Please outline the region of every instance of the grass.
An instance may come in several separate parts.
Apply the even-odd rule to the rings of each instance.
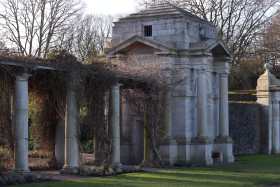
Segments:
[[[108,185],[117,186],[150,186],[148,187],[158,186],[162,187],[167,186],[236,186],[267,186],[280,185],[280,155],[253,155],[249,156],[242,156],[236,157],[237,163],[233,164],[214,166],[210,166],[199,168],[176,169],[153,172],[135,173],[120,175],[109,177],[92,178],[88,179],[72,181],[51,182],[32,184],[25,185],[25,186],[36,187],[45,187],[58,186],[62,187],[71,186],[80,186],[84,187],[91,186],[110,186]]]
[[[229,93],[227,94],[249,94],[256,95],[256,90],[231,90],[227,92]]]

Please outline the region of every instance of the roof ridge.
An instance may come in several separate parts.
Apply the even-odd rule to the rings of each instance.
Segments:
[[[207,21],[203,19],[196,15],[195,15],[188,11],[182,8],[180,8],[180,7],[169,2],[168,3],[179,11],[183,13],[188,14],[190,16],[197,18],[201,20],[205,21]]]
[[[155,16],[163,16],[165,17],[169,15],[172,16],[184,16],[189,18],[198,20],[204,22],[209,22],[191,13],[186,10],[175,5],[169,2],[165,2],[165,3],[158,4],[150,6],[148,9],[144,9],[137,12],[131,14],[125,17],[119,19],[119,21],[130,20],[145,18]]]

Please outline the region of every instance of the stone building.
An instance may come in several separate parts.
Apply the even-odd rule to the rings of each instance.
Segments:
[[[187,78],[179,85],[175,89],[170,95],[171,104],[167,108],[164,130],[170,136],[160,150],[166,163],[172,164],[178,160],[198,160],[204,162],[208,165],[217,162],[233,162],[234,158],[232,152],[232,141],[229,136],[228,113],[228,85],[229,61],[231,58],[231,53],[223,41],[219,38],[215,27],[208,22],[180,8],[169,3],[164,3],[119,19],[119,21],[114,23],[111,45],[105,54],[113,60],[129,60],[129,56],[136,56],[146,62],[152,61],[151,59],[159,58],[170,66],[175,67],[186,72]],[[121,140],[120,153],[121,161],[123,164],[134,163],[140,163],[143,159],[148,162],[151,157],[149,149],[151,148],[146,139],[143,128],[139,123],[137,115],[132,112],[127,104],[122,103],[121,126]]]

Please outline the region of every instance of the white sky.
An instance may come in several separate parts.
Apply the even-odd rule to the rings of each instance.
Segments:
[[[136,11],[137,1],[135,0],[83,0],[86,6],[86,9],[87,13],[92,14],[104,14],[104,15],[108,14],[112,15],[119,14],[125,14],[132,13]]]

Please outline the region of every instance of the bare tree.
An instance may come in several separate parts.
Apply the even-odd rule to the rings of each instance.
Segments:
[[[21,55],[35,55],[41,57],[46,57],[51,48],[55,47],[56,42],[62,30],[67,30],[75,19],[80,16],[83,5],[80,0],[11,0],[1,1],[0,7],[3,11],[0,15],[0,26],[3,30],[7,39],[15,46],[16,46]]]
[[[184,70],[180,70],[175,67],[171,67],[169,63],[163,58],[158,57],[153,59],[149,58],[147,62],[143,58],[131,57],[126,61],[119,61],[117,65],[120,72],[123,76],[132,78],[134,80],[126,85],[126,89],[122,89],[122,96],[129,105],[131,109],[137,116],[144,127],[146,135],[151,141],[151,146],[153,153],[153,164],[158,167],[164,165],[161,154],[159,150],[163,142],[167,137],[167,133],[164,128],[165,119],[163,116],[165,115],[167,103],[168,105],[170,101],[166,98],[169,92],[170,92],[185,79],[187,75]]]
[[[260,53],[264,55],[262,59],[267,63],[268,62],[270,62],[273,66],[278,65],[279,65],[280,59],[280,45],[279,47],[280,40],[280,36],[279,32],[280,28],[280,13],[278,13],[272,20],[270,24],[265,28],[267,29],[263,32],[263,36],[261,41],[261,45],[259,48],[259,50],[263,53]]]
[[[71,32],[69,34],[69,30],[63,34],[61,34],[61,38],[57,41],[61,42],[59,45],[60,47],[65,49],[78,57],[79,60],[83,61],[88,59],[92,59],[96,58],[98,54],[99,54],[103,51],[104,39],[111,36],[112,32],[113,21],[117,20],[118,16],[113,16],[107,15],[109,16],[101,15],[103,16],[91,15],[86,15],[85,17],[78,21],[70,28]]]

